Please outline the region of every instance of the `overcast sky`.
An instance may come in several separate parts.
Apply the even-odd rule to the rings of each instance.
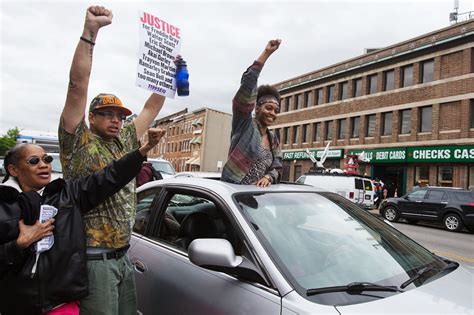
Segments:
[[[82,32],[85,12],[89,5],[100,4],[112,10],[114,15],[112,24],[100,30],[94,52],[94,58],[88,98],[88,102],[99,92],[113,93],[121,98],[125,106],[138,114],[149,95],[148,91],[135,86],[138,45],[138,11],[147,11],[181,28],[181,53],[187,61],[190,74],[190,96],[168,99],[158,118],[186,108],[190,110],[207,107],[230,113],[231,100],[239,84],[241,74],[261,52],[269,39],[282,38],[280,49],[268,60],[258,83],[273,84],[363,54],[364,48],[384,47],[442,28],[449,26],[449,14],[453,9],[454,0],[344,1],[189,1],[102,1],[93,2],[71,1],[42,1],[0,0],[0,57],[1,61],[0,78],[0,133],[14,127],[45,131],[56,131],[66,94],[69,69],[75,47]],[[474,10],[473,0],[459,0],[460,12]]]

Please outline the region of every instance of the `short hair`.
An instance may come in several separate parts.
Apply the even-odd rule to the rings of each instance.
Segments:
[[[277,100],[279,105],[281,100],[280,94],[277,89],[273,86],[269,85],[262,85],[258,87],[257,92],[257,104],[260,97],[269,95],[275,97]]]
[[[26,143],[21,143],[16,145],[12,148],[6,152],[6,154],[4,158],[4,168],[6,172],[6,175],[2,183],[5,183],[11,175],[9,172],[8,167],[9,165],[13,165],[18,166],[18,163],[21,157],[23,150],[30,144]]]

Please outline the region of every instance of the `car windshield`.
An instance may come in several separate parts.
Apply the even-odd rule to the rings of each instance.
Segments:
[[[52,166],[52,172],[55,173],[62,173],[62,166],[58,155],[51,155],[53,156],[53,160],[51,164]]]
[[[336,292],[306,296],[307,290],[347,285],[356,282],[363,282],[386,286],[399,286],[417,273],[421,268],[428,267],[440,270],[447,264],[419,245],[371,214],[364,211],[342,197],[332,193],[295,192],[279,192],[277,193],[239,194],[234,198],[245,216],[254,228],[258,237],[282,272],[300,294],[311,301],[331,305],[342,305],[365,302],[369,297],[356,296],[342,292]],[[383,297],[387,294],[398,294],[391,292],[376,292]],[[412,285],[421,285],[422,281],[416,282]]]
[[[172,175],[175,175],[175,171],[171,165],[167,162],[153,161],[148,161],[152,164],[154,169],[160,172]]]

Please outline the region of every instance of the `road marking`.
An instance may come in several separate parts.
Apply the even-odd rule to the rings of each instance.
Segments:
[[[449,253],[439,251],[435,250],[433,252],[438,255],[441,256],[443,256],[449,258],[460,260],[465,262],[474,263],[474,258],[471,258],[457,255]]]

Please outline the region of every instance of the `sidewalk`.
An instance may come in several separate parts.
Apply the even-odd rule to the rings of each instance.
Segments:
[[[367,211],[369,212],[379,217],[380,217],[379,209],[377,208],[373,209]]]

